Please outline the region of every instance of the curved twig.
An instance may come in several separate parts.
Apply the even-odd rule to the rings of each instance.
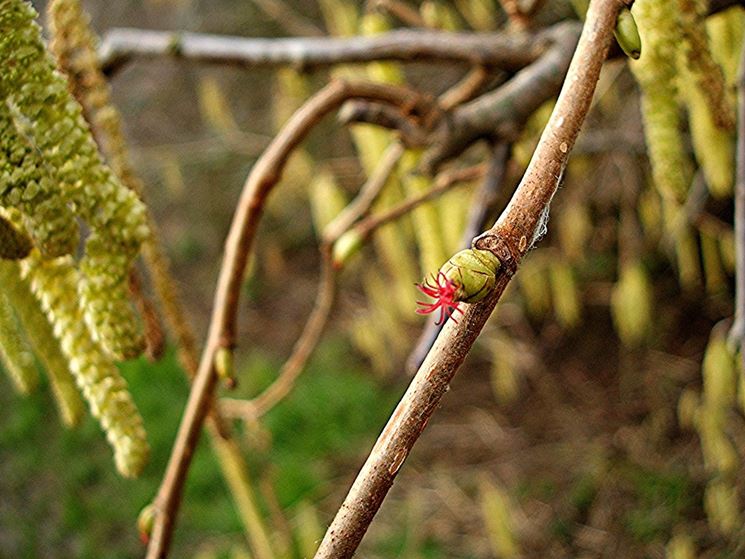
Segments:
[[[361,220],[357,224],[350,228],[363,241],[367,240],[375,230],[386,224],[396,220],[421,205],[441,195],[450,190],[455,186],[480,178],[485,173],[485,165],[481,164],[470,167],[448,170],[438,175],[434,185],[431,189],[405,199],[399,203],[377,214],[371,215]]]
[[[465,306],[465,311],[459,323],[449,320],[376,443],[324,537],[316,554],[315,559],[345,559],[352,556],[391,486],[401,466],[447,389],[450,382],[490,315],[510,279],[510,273],[500,273],[494,290],[483,302]],[[517,259],[529,249],[551,200],[589,107],[602,65],[611,43],[617,12],[625,4],[620,0],[592,0],[586,22],[563,89],[526,172],[506,210],[488,234],[508,247]]]
[[[386,102],[423,115],[433,108],[430,100],[406,88],[365,82],[334,81],[310,98],[290,119],[282,131],[274,139],[253,167],[245,183],[226,242],[225,253],[219,277],[207,340],[166,471],[155,500],[155,522],[147,555],[149,559],[164,558],[167,554],[186,476],[202,425],[214,391],[216,379],[214,364],[215,354],[219,348],[233,348],[240,291],[247,260],[267,196],[280,179],[286,162],[293,151],[321,119],[349,99],[360,98]]]
[[[246,421],[254,421],[262,416],[289,394],[306,363],[315,348],[328,321],[336,294],[336,273],[326,253],[322,259],[321,270],[319,278],[317,296],[312,310],[300,336],[294,346],[291,354],[280,370],[276,379],[261,393],[256,397],[250,400],[224,398],[220,400],[220,410],[226,417],[242,419]]]

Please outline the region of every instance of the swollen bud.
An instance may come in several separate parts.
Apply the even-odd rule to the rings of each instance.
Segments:
[[[628,8],[624,8],[619,12],[614,32],[615,37],[619,45],[626,54],[631,58],[635,60],[640,58],[642,46],[638,28],[631,12]]]
[[[482,299],[492,290],[496,282],[496,273],[500,265],[500,261],[494,254],[487,250],[471,249],[465,249],[455,254],[440,270],[444,276],[459,286],[455,294],[457,300],[469,303],[473,303]]]
[[[445,318],[451,317],[454,311],[458,309],[458,302],[472,303],[481,300],[489,294],[496,284],[496,274],[500,266],[500,260],[488,250],[472,249],[466,249],[457,253],[441,267],[437,275],[418,285],[419,290],[436,300],[432,303],[417,302],[422,307],[416,311],[420,314],[428,314],[439,309],[441,313],[437,324],[444,322]]]

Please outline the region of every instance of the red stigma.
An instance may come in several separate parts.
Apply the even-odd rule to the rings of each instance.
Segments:
[[[428,314],[440,309],[440,315],[436,325],[443,324],[447,318],[452,318],[455,311],[462,312],[458,307],[458,301],[454,298],[458,288],[457,284],[448,278],[440,271],[437,276],[433,276],[421,284],[417,285],[418,289],[426,295],[436,300],[432,303],[418,302],[416,303],[422,307],[415,311],[419,314]]]

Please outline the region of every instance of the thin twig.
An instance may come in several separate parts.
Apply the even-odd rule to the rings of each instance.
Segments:
[[[332,222],[325,227],[322,235],[324,244],[330,246],[359,219],[368,211],[389,179],[405,151],[403,146],[397,141],[388,146],[374,171],[360,189],[357,195]]]
[[[184,32],[157,31],[129,28],[113,28],[104,34],[99,51],[102,69],[110,75],[134,58],[157,58],[167,56],[205,63],[232,64],[247,67],[291,65],[303,69],[347,63],[360,63],[385,60],[392,61],[427,61],[456,62],[497,67],[512,71],[525,67],[540,56],[550,40],[542,33],[459,33],[424,30],[395,30],[381,35],[334,38],[305,37],[301,38],[248,38]]]
[[[364,241],[370,237],[374,231],[386,224],[396,220],[407,214],[420,205],[429,201],[449,191],[455,186],[480,178],[485,173],[485,165],[477,165],[467,168],[450,170],[440,173],[435,180],[435,185],[431,189],[408,198],[378,214],[370,215],[350,229],[356,232],[359,238]]]
[[[205,416],[214,392],[216,377],[214,367],[215,354],[219,348],[233,349],[235,341],[236,318],[245,267],[267,196],[280,179],[286,162],[293,151],[321,119],[349,99],[360,98],[387,102],[415,112],[425,113],[431,109],[431,101],[407,88],[364,82],[347,82],[339,80],[331,83],[308,100],[291,118],[253,167],[245,183],[226,242],[225,253],[218,281],[207,341],[162,482],[155,500],[155,521],[147,559],[166,558],[186,476]]]
[[[526,13],[523,12],[519,0],[500,0],[500,3],[504,11],[508,17],[510,26],[516,30],[524,30],[528,28],[530,23],[530,20]]]
[[[487,320],[510,279],[507,259],[503,263],[494,291],[482,302],[466,306],[460,322],[449,321],[383,431],[325,535],[315,559],[345,559],[352,556],[391,486],[401,466],[447,389],[450,382]],[[617,14],[623,3],[619,0],[592,0],[586,22],[563,88],[526,172],[507,208],[485,239],[504,244],[517,261],[529,249],[541,228],[541,221],[556,190],[569,155],[589,108],[592,96],[612,39]]]
[[[745,351],[743,351],[745,334],[745,44],[742,51],[738,84],[738,108],[735,191],[735,213],[734,220],[736,264],[735,290],[736,294],[735,309],[735,318],[729,336],[730,343],[741,351],[743,368],[745,372]]]
[[[315,304],[300,336],[294,346],[291,354],[280,370],[279,374],[272,384],[256,397],[250,400],[224,398],[220,400],[220,409],[226,417],[237,418],[247,421],[254,421],[263,416],[278,403],[289,394],[318,342],[329,318],[336,292],[336,275],[328,254],[323,255]]]
[[[477,66],[469,71],[461,80],[439,96],[439,102],[440,106],[443,111],[449,111],[461,104],[471,100],[486,83],[491,76],[484,66]]]
[[[414,27],[423,28],[427,27],[426,23],[418,10],[404,1],[400,0],[374,0],[368,4],[374,9],[383,11],[397,18],[409,27]]]

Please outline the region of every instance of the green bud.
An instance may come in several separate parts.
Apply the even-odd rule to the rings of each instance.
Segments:
[[[640,58],[642,46],[641,40],[637,26],[631,11],[627,8],[624,8],[619,12],[614,32],[615,37],[619,45],[626,54],[631,58],[635,60]]]
[[[471,303],[481,300],[493,289],[496,282],[496,273],[500,266],[500,261],[494,254],[487,250],[471,249],[465,249],[455,254],[439,271],[458,286],[454,296],[455,300]]]
[[[344,233],[334,244],[332,250],[332,261],[335,269],[340,269],[353,255],[357,253],[362,246],[364,241],[363,237],[356,230],[352,229]]]
[[[140,539],[144,545],[148,544],[155,520],[155,505],[151,503],[141,509],[137,519],[137,527]]]

